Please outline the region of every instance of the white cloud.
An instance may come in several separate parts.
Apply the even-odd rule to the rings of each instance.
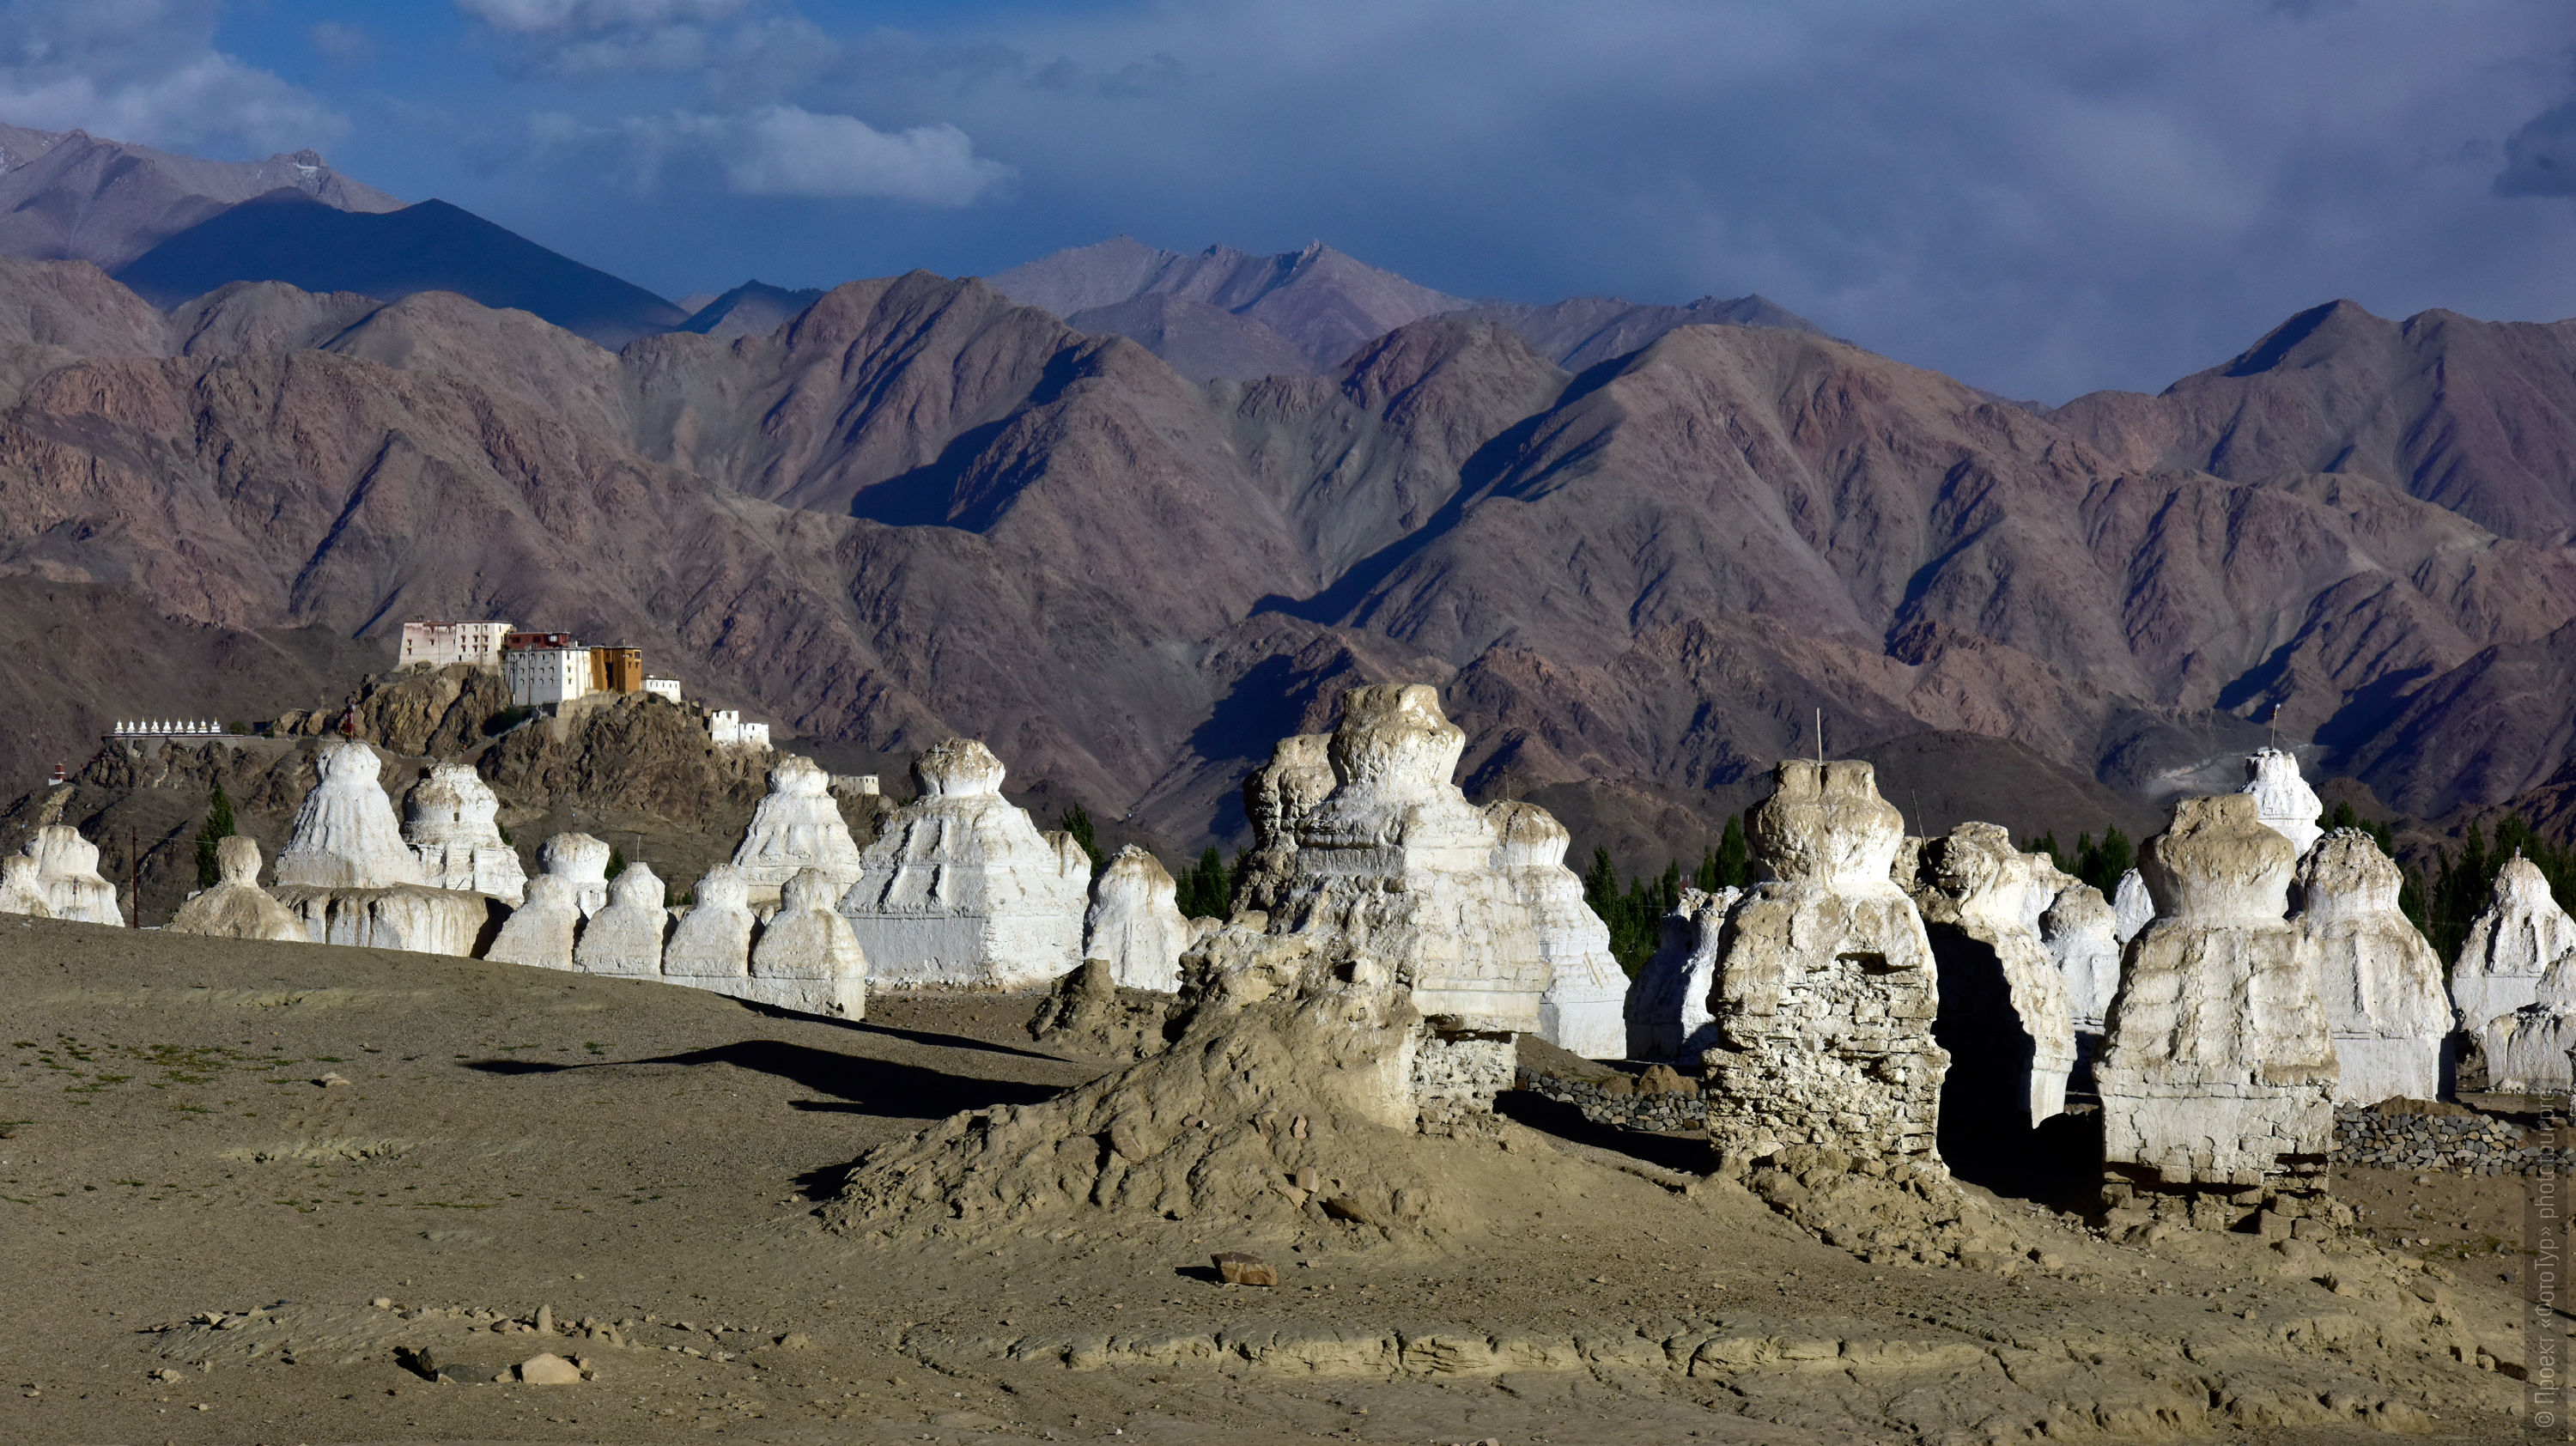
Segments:
[[[974,155],[971,138],[953,125],[932,124],[886,133],[848,115],[810,112],[791,105],[772,105],[735,117],[689,116],[680,119],[714,147],[731,189],[747,196],[880,197],[940,206],[964,206],[1006,183],[1013,174],[1009,167]]]
[[[453,0],[458,12],[507,38],[516,70],[569,77],[598,78],[648,74],[695,74],[709,91],[731,95],[757,91],[766,99],[779,91],[760,77],[771,74],[790,84],[833,48],[829,40],[785,0]]]
[[[346,123],[314,97],[269,72],[216,49],[213,42],[218,7],[209,0],[98,0],[61,4],[8,0],[0,5],[0,121],[41,129],[84,129],[98,136],[171,148],[262,154],[329,142]]]
[[[306,37],[315,50],[336,66],[355,66],[370,62],[375,58],[376,48],[372,35],[361,26],[327,21],[310,26]]]
[[[952,125],[933,124],[883,131],[847,114],[811,112],[792,105],[769,105],[731,114],[685,112],[599,124],[554,111],[531,117],[530,135],[540,151],[582,153],[627,189],[646,194],[699,180],[735,194],[748,196],[894,200],[933,207],[962,207],[996,193],[1016,178],[1012,167],[975,154],[972,138]]]
[[[704,24],[722,20],[744,9],[748,0],[455,0],[458,11],[508,33],[523,35],[601,34],[619,29],[652,29],[685,24]]]

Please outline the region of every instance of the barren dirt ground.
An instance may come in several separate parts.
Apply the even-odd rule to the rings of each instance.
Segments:
[[[1573,1199],[1491,1232],[1399,1239],[1353,1224],[1340,1236],[1246,1241],[1219,1222],[1070,1217],[964,1243],[899,1246],[825,1232],[816,1213],[855,1156],[953,1111],[1036,1100],[1107,1069],[1028,1045],[1029,1000],[876,1001],[864,1026],[778,1016],[686,989],[415,955],[203,940],[9,919],[0,940],[0,1442],[939,1441],[1761,1442],[2149,1437],[2325,1442],[2399,1429],[2451,1440],[2519,1439],[2518,1337],[2492,1260],[2438,1278],[2365,1244],[2299,1264],[2244,1238],[2115,1247],[2017,1201],[1999,1202],[2052,1260],[1988,1271],[1869,1264],[1813,1238],[1734,1185],[1694,1184],[1619,1152],[1687,1162],[1672,1139],[1567,1138],[1507,1124],[1497,1148],[1559,1153]],[[2445,1243],[2518,1213],[2518,1181],[2444,1181]],[[591,1379],[552,1386],[493,1381],[542,1350],[587,1362]],[[1208,1256],[1245,1247],[1278,1267],[1276,1289],[1218,1284]],[[2390,1209],[2417,1188],[2398,1176],[2369,1186]]]

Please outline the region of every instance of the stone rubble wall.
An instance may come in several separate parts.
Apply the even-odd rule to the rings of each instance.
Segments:
[[[2364,1108],[2340,1107],[2335,1112],[2336,1147],[2333,1158],[2337,1165],[2414,1171],[2445,1170],[2485,1176],[2560,1173],[2576,1170],[2576,1144],[2559,1144],[2563,1131],[2545,1129],[2525,1131],[2503,1120],[2481,1114],[2384,1113]]]
[[[2335,1143],[2330,1156],[2332,1167],[2453,1172],[2487,1176],[2576,1172],[2576,1142],[2557,1144],[2558,1130],[2523,1130],[2506,1121],[2477,1113],[2461,1116],[2375,1112],[2365,1108],[2342,1107],[2335,1110]],[[1651,1090],[1623,1078],[1620,1086],[1548,1075],[1523,1067],[1516,1072],[1515,1088],[1578,1108],[1588,1121],[1604,1127],[1662,1133],[1704,1130],[1707,1106],[1695,1089],[1683,1094]]]
[[[1707,1109],[1696,1081],[1681,1079],[1681,1090],[1647,1090],[1623,1075],[1617,1083],[1565,1079],[1522,1067],[1515,1072],[1515,1087],[1576,1108],[1592,1123],[1618,1128],[1654,1132],[1672,1132],[1706,1129]]]

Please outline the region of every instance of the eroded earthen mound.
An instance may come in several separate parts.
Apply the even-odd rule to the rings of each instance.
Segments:
[[[1366,964],[1342,962],[1345,978],[1303,938],[1263,937],[1265,958],[1256,967],[1193,975],[1179,1035],[1168,1050],[1044,1103],[964,1113],[863,1157],[827,1217],[836,1230],[909,1234],[948,1222],[992,1226],[1087,1208],[1178,1219],[1222,1214],[1277,1228],[1338,1218],[1379,1226],[1430,1225],[1458,1200],[1437,1201],[1407,1086],[1418,1015],[1403,991],[1390,988]]]

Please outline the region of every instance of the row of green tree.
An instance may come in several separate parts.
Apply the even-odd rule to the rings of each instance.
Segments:
[[[2408,867],[2401,869],[2400,908],[2446,963],[2457,959],[2477,916],[2489,906],[2497,876],[2516,853],[2528,858],[2547,880],[2558,906],[2576,913],[2576,850],[2559,848],[2537,834],[2520,815],[2510,815],[2498,824],[2492,846],[2477,823],[2468,824],[2457,850],[2436,850],[2430,870]],[[2116,827],[2099,844],[2082,834],[2072,854],[2059,847],[2053,833],[2022,843],[2024,851],[2049,853],[2059,867],[2111,896],[2121,875],[2134,865],[2134,850]],[[2396,856],[2392,826],[2360,818],[2349,802],[2343,802],[2317,821],[2325,830],[2355,828],[2371,835],[2383,853]]]
[[[2446,963],[2457,958],[2477,915],[2487,907],[2500,870],[2517,852],[2531,861],[2546,879],[2559,906],[2576,914],[2576,850],[2553,846],[2516,814],[2498,824],[2492,845],[2475,823],[2467,826],[2459,849],[2437,853],[2430,871],[2403,868],[2400,907]],[[1722,841],[1686,875],[1677,861],[1658,874],[1621,879],[1606,848],[1597,848],[1584,878],[1585,901],[1609,928],[1612,954],[1633,978],[1651,957],[1660,943],[1660,920],[1677,906],[1685,885],[1708,891],[1751,884],[1754,871],[1739,818],[1729,818]],[[2136,846],[2114,826],[2097,839],[2082,832],[2071,850],[2062,846],[2052,831],[2019,844],[2025,852],[2047,854],[2059,869],[2114,898],[2121,877],[2136,865]],[[2318,819],[2324,829],[2356,828],[2371,835],[2383,852],[2395,857],[2394,834],[2389,824],[2362,819],[2347,801]]]
[[[1753,864],[1739,814],[1728,818],[1717,847],[1705,851],[1700,861],[1686,876],[1677,860],[1656,876],[1631,878],[1623,886],[1607,849],[1597,847],[1583,878],[1585,901],[1609,929],[1611,954],[1632,978],[1641,970],[1660,944],[1660,920],[1678,906],[1685,885],[1710,893],[1722,888],[1745,888],[1753,882]]]

